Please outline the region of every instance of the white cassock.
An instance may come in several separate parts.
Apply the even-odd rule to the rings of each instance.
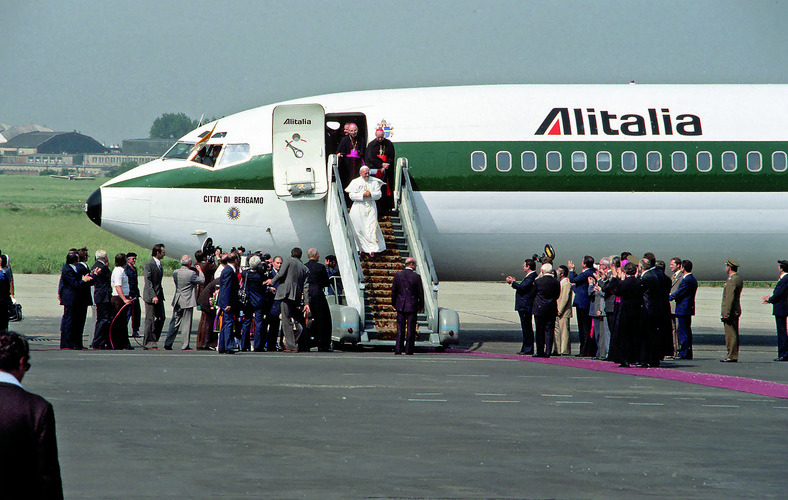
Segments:
[[[362,177],[358,177],[351,182],[345,190],[353,202],[349,215],[355,236],[357,250],[367,253],[382,253],[386,248],[384,237],[378,223],[377,209],[375,201],[380,199],[382,195],[381,191],[382,181],[376,178],[370,177],[368,181]],[[372,196],[364,197],[363,193],[368,190]]]

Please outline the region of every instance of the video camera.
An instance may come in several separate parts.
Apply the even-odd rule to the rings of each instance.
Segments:
[[[543,264],[549,262],[551,263],[554,262],[556,256],[555,252],[553,248],[550,244],[545,244],[544,251],[541,256],[536,255],[538,254],[533,254],[532,259],[536,262]]]
[[[216,258],[215,254],[217,247],[214,246],[212,238],[208,237],[204,242],[202,246],[202,251],[207,261],[213,264],[218,266],[219,264]],[[221,247],[218,248],[221,249]]]

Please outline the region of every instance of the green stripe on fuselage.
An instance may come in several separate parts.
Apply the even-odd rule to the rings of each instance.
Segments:
[[[489,142],[395,143],[397,156],[407,158],[415,190],[423,191],[569,191],[703,192],[716,191],[765,192],[784,191],[788,186],[788,172],[775,172],[772,168],[772,152],[788,152],[788,142],[592,142],[588,141],[556,142]],[[259,155],[244,163],[221,169],[209,169],[182,162],[184,167],[147,175],[113,184],[118,187],[240,189],[249,190],[273,190],[272,155]],[[546,167],[546,154],[555,151],[562,153],[562,166],[560,172],[549,172]],[[486,152],[487,166],[484,172],[476,172],[471,169],[471,154],[475,151]],[[598,172],[596,164],[596,154],[602,150],[611,154],[612,168],[607,172]],[[712,159],[711,172],[698,172],[696,154],[701,151],[710,152]],[[521,154],[526,151],[535,153],[537,160],[536,171],[526,172],[521,169]],[[686,171],[676,172],[671,169],[671,155],[678,150],[686,153]],[[622,153],[631,151],[637,155],[637,169],[633,172],[622,171]],[[754,151],[761,152],[762,168],[758,173],[747,170],[747,154]],[[496,154],[502,151],[511,153],[511,170],[504,172],[496,169]],[[650,172],[646,166],[648,152],[661,152],[662,168],[657,172]],[[734,172],[722,171],[722,156],[724,152],[736,152],[737,167]],[[572,152],[586,152],[586,171],[577,172],[572,169]]]
[[[178,188],[244,189],[249,190],[273,190],[272,161],[271,155],[261,155],[254,157],[249,161],[225,168],[215,169],[200,167],[184,160],[166,160],[165,165],[170,166],[169,162],[183,165],[183,167],[149,174],[112,184],[111,187]]]
[[[415,189],[421,191],[578,191],[695,192],[724,191],[757,192],[780,191],[788,190],[788,172],[773,172],[771,154],[776,151],[788,152],[788,143],[782,142],[577,142],[490,142],[465,143],[419,143],[395,144],[398,156],[406,157]],[[476,172],[471,169],[471,154],[475,151],[486,152],[487,166],[484,172]],[[561,152],[562,165],[560,172],[549,172],[546,167],[546,154],[553,151]],[[647,171],[645,158],[649,152],[660,152],[662,157],[662,169],[657,172]],[[712,153],[712,169],[708,172],[698,172],[696,154],[701,151]],[[671,169],[671,154],[677,150],[686,153],[686,171],[676,172]],[[536,171],[526,172],[521,169],[521,154],[526,151],[534,152],[537,159]],[[602,150],[611,153],[612,167],[608,172],[597,171],[596,154]],[[623,172],[621,154],[626,151],[635,152],[638,166],[634,172]],[[747,168],[747,152],[758,151],[762,156],[761,172],[750,172]],[[505,173],[496,169],[496,153],[503,151],[511,153],[511,169]],[[735,172],[723,172],[721,154],[729,151],[736,153],[737,167]],[[586,152],[587,164],[585,171],[577,172],[572,169],[572,154],[576,151]]]

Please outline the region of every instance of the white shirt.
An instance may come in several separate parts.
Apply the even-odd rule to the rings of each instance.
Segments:
[[[225,266],[224,264],[220,264],[217,268],[214,274],[213,279],[218,279],[220,276]]]
[[[15,385],[21,388],[23,387],[17,378],[11,374],[7,372],[0,370],[0,382]]]
[[[128,275],[126,275],[124,267],[115,267],[112,272],[111,279],[112,296],[120,296],[117,291],[116,286],[120,285],[124,296],[128,297],[130,293],[129,281],[128,280]]]

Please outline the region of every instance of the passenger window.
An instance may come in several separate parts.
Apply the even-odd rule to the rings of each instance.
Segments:
[[[621,157],[622,163],[622,170],[626,172],[634,172],[637,167],[637,158],[635,152],[623,152]]]
[[[736,170],[737,166],[737,158],[735,152],[724,152],[722,155],[722,167],[723,171],[728,172],[732,172]]]
[[[749,171],[754,172],[759,172],[762,167],[762,158],[760,152],[749,152],[747,155],[747,167]]]
[[[586,167],[586,154],[583,152],[572,152],[572,169],[577,172],[581,172],[585,171]]]
[[[521,166],[523,171],[528,172],[532,172],[536,170],[536,155],[534,152],[526,151],[521,154]]]
[[[686,154],[683,152],[674,152],[671,157],[672,163],[672,169],[676,172],[684,172],[687,166],[686,163]]]
[[[661,169],[661,153],[657,152],[648,152],[647,155],[647,169],[651,172],[659,172]]]
[[[698,171],[703,172],[709,172],[712,168],[712,155],[708,152],[699,152],[696,157],[697,159],[697,167]]]
[[[511,155],[509,152],[501,151],[496,154],[496,164],[497,170],[502,172],[506,172],[510,171],[511,167]]]
[[[224,153],[222,156],[219,166],[223,167],[247,161],[251,157],[249,144],[227,144]]]
[[[482,172],[486,170],[486,153],[479,151],[474,151],[471,156],[471,167],[473,171],[478,172]]]
[[[775,172],[785,172],[788,164],[787,158],[785,152],[778,151],[772,154],[772,167]]]
[[[596,158],[598,171],[603,172],[607,172],[611,170],[612,166],[611,154],[608,152],[598,152]]]
[[[551,172],[557,172],[561,170],[561,164],[562,160],[561,155],[559,152],[552,151],[547,153],[546,158],[547,170]]]

